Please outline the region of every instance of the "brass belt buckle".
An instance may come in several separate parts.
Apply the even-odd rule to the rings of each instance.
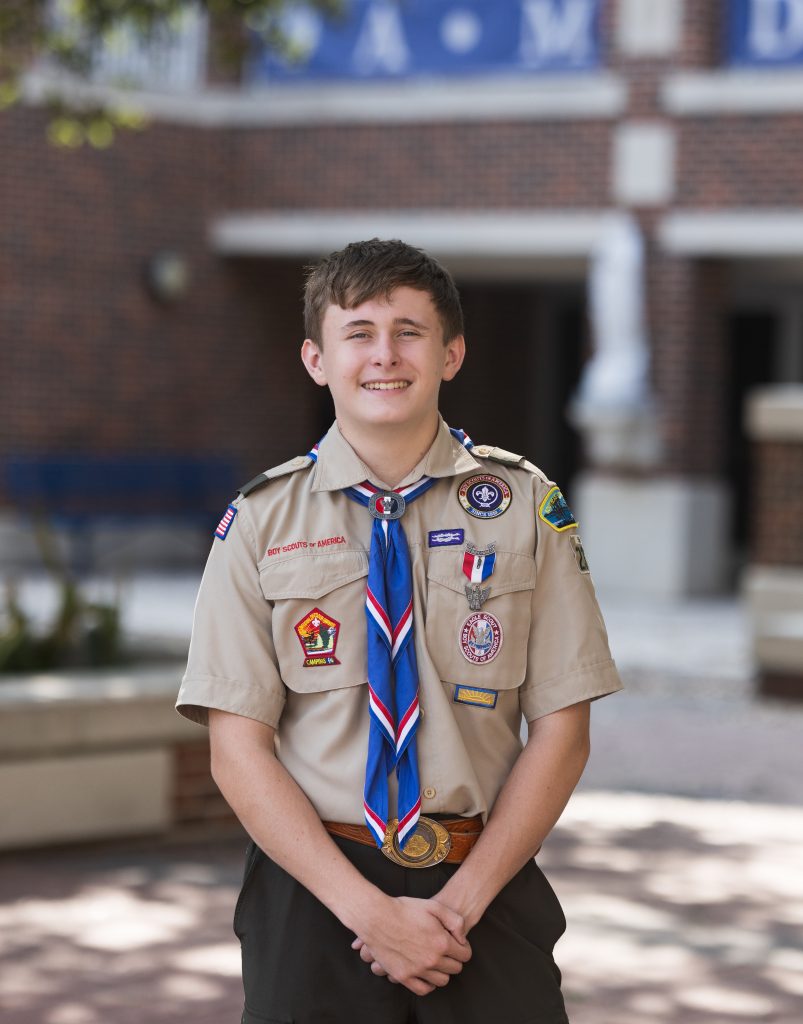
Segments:
[[[400,848],[397,835],[398,819],[391,819],[388,824],[384,842],[382,848],[382,853],[395,863],[410,868],[425,868],[436,865],[446,858],[451,848],[451,836],[445,827],[438,821],[422,816],[418,821],[415,831],[408,841],[404,850]]]

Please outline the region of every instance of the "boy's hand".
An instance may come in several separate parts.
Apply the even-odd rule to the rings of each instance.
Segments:
[[[372,972],[402,984],[417,995],[426,995],[438,987],[445,986],[452,975],[459,973],[471,956],[471,948],[465,936],[465,925],[462,917],[447,907],[434,901],[402,897],[393,900],[393,913],[379,920],[366,930],[365,936],[358,936],[352,944],[365,962],[370,964]]]

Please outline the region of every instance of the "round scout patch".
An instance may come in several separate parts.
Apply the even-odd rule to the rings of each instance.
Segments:
[[[503,631],[500,623],[494,616],[488,613],[480,612],[471,615],[464,621],[460,634],[459,641],[461,652],[466,659],[473,664],[483,664],[491,661],[498,655],[503,639]]]
[[[509,486],[501,478],[488,474],[481,474],[469,478],[463,481],[458,490],[458,498],[465,511],[476,518],[485,519],[495,518],[503,514],[509,506],[511,501],[511,494]]]

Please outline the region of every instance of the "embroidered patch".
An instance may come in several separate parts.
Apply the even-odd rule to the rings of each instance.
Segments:
[[[428,533],[428,544],[429,548],[443,546],[462,545],[464,541],[464,529],[451,529],[447,530],[432,531]]]
[[[495,707],[498,699],[498,691],[486,689],[456,685],[453,701],[457,703],[461,703],[491,709]]]
[[[294,628],[305,655],[303,667],[315,667],[341,664],[334,656],[339,633],[340,623],[327,615],[318,608],[314,608],[297,623]]]
[[[495,518],[503,514],[509,506],[511,501],[511,494],[510,489],[506,482],[500,478],[489,474],[481,474],[469,478],[463,481],[458,490],[458,498],[464,510],[475,518],[486,519]]]
[[[298,549],[319,548],[328,547],[334,545],[347,544],[346,538],[340,534],[332,537],[323,538],[316,540],[298,540],[281,545],[270,546],[266,549],[264,557],[273,557],[279,554],[288,553]]]
[[[570,539],[573,546],[578,568],[581,573],[590,573],[590,569],[580,537],[577,535],[572,535]]]
[[[230,504],[227,509],[216,528],[214,532],[214,536],[224,541],[238,511],[237,508]]]
[[[500,623],[494,616],[488,613],[479,612],[471,615],[464,622],[460,632],[459,643],[462,654],[471,664],[484,664],[493,660],[500,651],[503,640],[503,631]]]
[[[578,525],[563,495],[557,486],[553,486],[544,498],[539,507],[538,516],[558,533]]]

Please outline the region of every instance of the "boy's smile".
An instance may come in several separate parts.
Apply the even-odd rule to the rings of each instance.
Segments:
[[[373,297],[352,310],[330,304],[324,315],[321,329],[322,349],[308,338],[302,348],[302,358],[309,373],[317,383],[330,387],[338,420],[348,433],[357,436],[384,426],[402,427],[416,432],[436,417],[440,381],[452,379],[461,365],[464,353],[464,340],[460,335],[444,344],[441,318],[428,292],[403,286],[394,290],[387,299]]]

